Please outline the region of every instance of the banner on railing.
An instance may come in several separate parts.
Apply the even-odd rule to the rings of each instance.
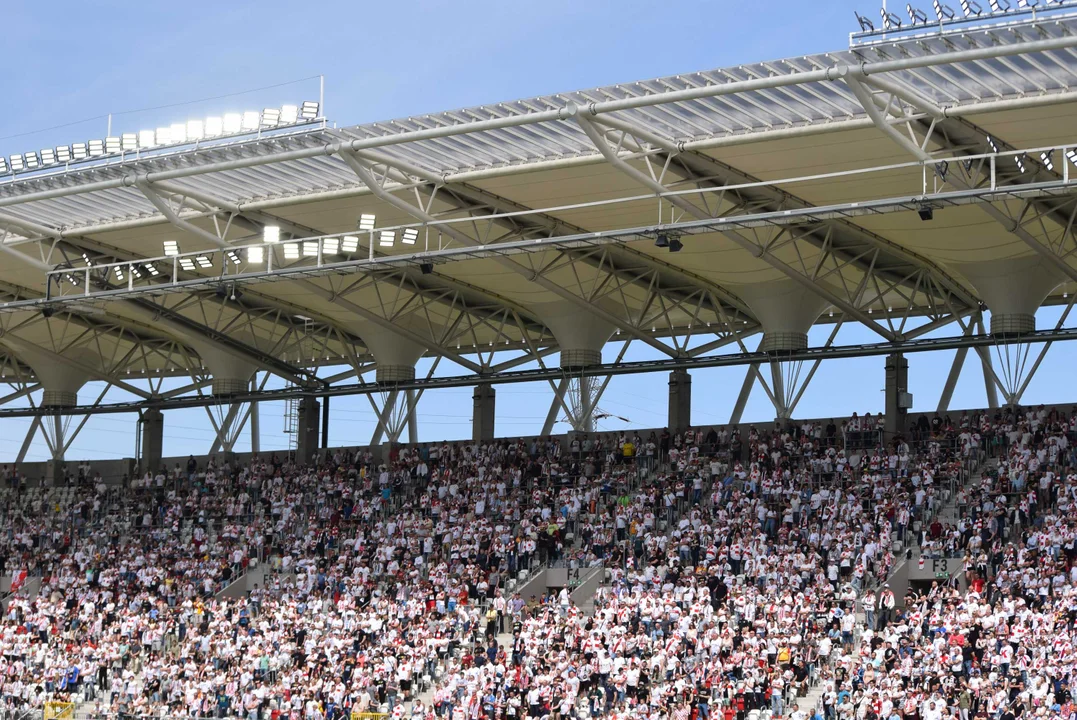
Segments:
[[[75,714],[75,704],[72,702],[52,701],[44,702],[42,720],[74,720]]]

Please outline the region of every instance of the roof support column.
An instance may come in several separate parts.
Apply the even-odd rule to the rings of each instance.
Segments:
[[[476,385],[473,396],[473,426],[472,439],[477,442],[494,440],[495,435],[495,408],[496,392],[492,385],[488,383]]]
[[[161,469],[161,465],[163,453],[163,439],[164,421],[163,412],[160,408],[150,406],[141,412],[139,419],[141,441],[140,458],[140,468],[155,474]]]
[[[310,465],[318,448],[319,434],[320,408],[318,400],[313,397],[302,397],[299,402],[297,412],[297,432],[296,463],[303,466]]]
[[[889,440],[905,433],[908,410],[911,406],[911,397],[908,392],[908,361],[902,353],[894,353],[886,357],[885,374],[885,437]]]
[[[690,373],[682,368],[669,373],[669,394],[668,425],[671,432],[676,433],[682,432],[691,427],[691,402],[692,398],[691,389],[692,379]]]

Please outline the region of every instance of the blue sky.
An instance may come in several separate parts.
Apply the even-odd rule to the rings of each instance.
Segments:
[[[326,112],[331,121],[344,125],[683,72],[843,48],[855,26],[854,9],[876,18],[875,0],[808,2],[773,0],[765,2],[606,1],[346,3],[218,2],[150,3],[5,0],[7,72],[0,73],[0,153],[6,154],[104,136],[107,114],[113,113],[113,132],[129,132],[193,118],[317,99],[318,75],[325,76]],[[824,362],[800,404],[799,417],[827,416],[882,408],[883,359],[877,358]],[[665,424],[667,377],[658,374],[614,378],[599,407],[640,427]],[[419,407],[422,440],[465,438],[470,434],[471,390],[428,392]],[[532,434],[540,429],[552,395],[549,387],[529,384],[498,388],[498,435]],[[731,367],[694,373],[693,420],[704,425],[726,423],[745,370]],[[69,459],[132,455],[134,416],[109,415],[91,419],[70,450]],[[166,414],[165,455],[207,452],[214,434],[204,411],[192,410]],[[935,406],[954,353],[910,355],[910,383],[918,411]],[[365,398],[334,399],[330,441],[334,445],[367,443],[375,424]],[[1058,401],[1053,390],[1074,364],[1074,350],[1064,345],[1053,347],[1025,396],[1026,403]],[[983,377],[971,361],[957,388],[951,407],[985,405]],[[262,449],[284,448],[283,406],[269,403],[261,407]],[[29,421],[2,420],[0,461],[15,457]],[[743,419],[772,419],[773,409],[757,387]],[[877,341],[868,330],[850,325],[839,332],[837,344]],[[47,447],[38,439],[27,460],[45,460]],[[1059,311],[1049,309],[1040,320],[1040,328],[1054,324]],[[823,344],[830,329],[812,331],[812,345]],[[89,403],[100,392],[91,385],[81,393]],[[643,350],[628,359],[647,358]],[[957,334],[955,326],[938,334]],[[107,399],[125,399],[115,391]]]

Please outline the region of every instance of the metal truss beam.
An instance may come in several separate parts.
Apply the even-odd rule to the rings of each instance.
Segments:
[[[1077,329],[1036,331],[1013,339],[978,335],[919,339],[825,348],[814,348],[782,354],[781,359],[787,361],[883,356],[897,352],[916,353],[1028,343],[1063,342],[1077,339]],[[684,357],[661,360],[604,364],[569,373],[558,368],[541,368],[532,370],[510,371],[483,377],[482,382],[494,384],[559,380],[583,375],[590,376],[625,375],[685,369],[689,370],[714,367],[729,367],[769,363],[773,356],[759,351],[690,358]],[[240,402],[281,400],[293,397],[324,397],[371,394],[412,389],[421,390],[457,387],[471,387],[477,383],[474,375],[429,378],[389,384],[368,383],[346,384],[315,388],[291,388],[236,395],[231,400]],[[137,412],[143,403],[114,403],[92,408],[83,406],[64,409],[65,414]],[[163,409],[198,407],[219,402],[212,397],[187,396],[175,397],[157,404]],[[0,417],[30,417],[50,414],[34,408],[0,409]]]

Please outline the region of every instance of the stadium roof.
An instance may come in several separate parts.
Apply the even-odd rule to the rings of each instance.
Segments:
[[[809,296],[813,322],[862,322],[895,347],[954,321],[965,328],[996,301],[989,286],[1015,268],[1045,287],[1046,303],[1066,303],[1077,277],[1073,248],[1077,15],[1066,12],[1043,17],[1000,18],[904,32],[898,40],[869,38],[850,49],[342,128],[325,123],[140,152],[0,177],[0,285],[5,377],[33,383],[35,358],[51,357],[89,378],[106,380],[145,399],[160,399],[160,377],[191,375],[193,383],[172,395],[200,392],[215,352],[299,384],[349,382],[378,364],[368,347],[386,335],[486,380],[562,349],[566,313],[597,334],[614,329],[620,340],[647,344],[664,359],[700,358],[741,348],[749,336],[775,324],[772,298],[786,298],[783,313]],[[281,242],[264,244],[266,227],[279,228]],[[317,368],[342,365],[351,369],[326,378]],[[247,246],[259,247],[270,262],[254,263]]]

